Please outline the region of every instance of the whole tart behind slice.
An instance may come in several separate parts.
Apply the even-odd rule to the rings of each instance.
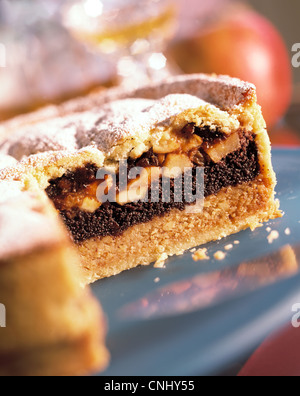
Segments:
[[[70,113],[63,108],[57,109],[63,116],[28,125],[21,126],[7,139],[0,144],[0,150],[4,153],[23,160],[19,166],[0,173],[0,177],[7,179],[26,180],[37,179],[40,189],[46,191],[63,219],[79,251],[87,282],[113,275],[141,264],[147,265],[162,256],[179,254],[190,248],[231,235],[247,228],[254,229],[262,223],[280,216],[279,203],[275,198],[276,179],[271,162],[271,147],[261,109],[257,103],[255,86],[238,80],[222,76],[193,75],[172,78],[157,84],[126,92],[118,90],[109,91],[106,96],[90,97],[69,104]],[[109,169],[120,175],[120,161],[126,161],[130,169],[136,167],[142,168],[142,190],[149,199],[143,200],[107,180],[107,189],[117,189],[116,201],[103,203],[96,194],[100,181],[97,177],[98,170]],[[181,177],[185,168],[190,168],[194,172],[200,167],[204,173],[204,204],[201,213],[190,210],[194,203],[183,200],[178,203],[174,197],[176,179]],[[160,193],[160,199],[154,203],[151,199],[153,191],[147,177],[152,171],[156,177],[162,190],[162,173],[169,176],[171,189],[169,202],[165,202]],[[171,171],[176,166],[178,174]]]
[[[2,181],[0,185],[0,302],[5,309],[6,327],[0,329],[0,376],[33,376],[80,375],[103,369],[108,363],[108,354],[104,343],[106,324],[100,308],[88,289],[83,289],[80,284],[79,265],[78,259],[69,239],[54,210],[44,194],[34,191],[22,191],[23,187],[21,183],[12,181],[8,182]]]

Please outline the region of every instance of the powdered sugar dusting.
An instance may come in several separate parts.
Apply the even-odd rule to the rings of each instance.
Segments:
[[[93,95],[73,101],[57,107],[57,117],[34,123],[34,115],[28,115],[28,124],[26,124],[26,116],[21,118],[19,127],[17,121],[6,126],[13,125],[13,129],[3,135],[8,136],[0,142],[0,152],[6,155],[10,155],[19,160],[30,155],[50,151],[76,151],[88,146],[93,146],[107,154],[115,146],[132,137],[139,137],[140,141],[146,140],[149,133],[160,125],[168,125],[171,118],[186,110],[206,106],[228,109],[250,98],[255,92],[254,86],[235,79],[222,76],[192,75],[168,79],[162,82],[131,91],[124,91],[120,89],[113,89],[104,94]],[[0,126],[1,133],[7,129],[4,125]]]
[[[100,109],[76,114],[62,118],[58,118],[22,128],[6,140],[0,147],[2,153],[12,156],[18,160],[34,154],[51,151],[60,151],[67,150],[72,151],[79,150],[87,146],[95,146],[99,151],[108,152],[115,145],[124,140],[138,135],[145,140],[152,129],[169,122],[171,118],[188,109],[195,108],[208,104],[200,99],[190,95],[170,95],[157,101],[142,99],[127,99],[106,104]]]

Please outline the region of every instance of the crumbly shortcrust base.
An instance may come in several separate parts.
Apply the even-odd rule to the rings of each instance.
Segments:
[[[248,228],[255,230],[261,223],[281,216],[279,209],[279,202],[274,201],[273,185],[259,178],[253,182],[238,186],[224,189],[218,194],[206,198],[203,213],[199,214],[188,214],[174,209],[169,215],[154,220],[146,224],[141,224],[133,227],[119,237],[94,238],[79,245],[78,250],[81,256],[85,282],[90,283],[98,279],[111,276],[140,265],[147,265],[155,261],[164,253],[170,256],[182,254],[186,250],[237,233]]]

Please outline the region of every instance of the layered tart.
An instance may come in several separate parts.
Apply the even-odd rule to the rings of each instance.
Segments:
[[[248,228],[254,229],[264,222],[280,216],[279,204],[275,197],[276,178],[272,167],[270,142],[261,110],[257,102],[255,86],[241,81],[221,76],[193,75],[174,78],[130,92],[112,91],[105,96],[88,98],[70,106],[73,110],[57,117],[25,122],[15,125],[0,143],[0,151],[20,161],[17,165],[1,171],[1,179],[20,181],[27,187],[37,183],[39,189],[55,207],[80,256],[84,282],[89,283],[101,278],[108,277],[140,265],[148,265],[162,256],[178,255],[190,248],[214,241]]]

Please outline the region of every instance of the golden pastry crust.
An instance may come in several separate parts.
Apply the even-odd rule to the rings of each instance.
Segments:
[[[5,305],[7,327],[0,330],[0,375],[77,375],[99,370],[107,366],[108,356],[104,343],[106,328],[104,317],[99,306],[90,294],[88,289],[82,290],[80,263],[69,238],[52,205],[44,194],[38,190],[23,191],[24,187],[20,181],[1,181],[0,186],[0,303]]]

